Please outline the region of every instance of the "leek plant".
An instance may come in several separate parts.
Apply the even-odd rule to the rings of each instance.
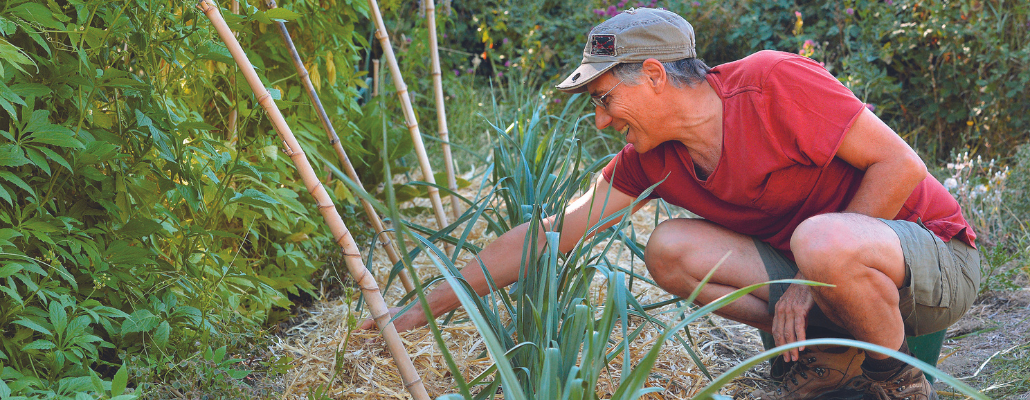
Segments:
[[[440,277],[417,283],[413,294],[428,314],[424,287],[439,281],[448,282],[485,342],[486,352],[495,365],[467,381],[450,354],[435,320],[429,317],[429,326],[455,381],[455,392],[442,399],[492,399],[499,393],[509,399],[598,399],[597,382],[614,359],[622,355],[622,374],[612,399],[633,399],[663,389],[643,387],[664,343],[670,339],[678,339],[703,371],[704,367],[690,343],[678,334],[685,331],[689,339],[688,325],[761,286],[745,287],[698,309],[692,304],[708,277],[689,298],[644,305],[637,301],[627,283],[630,276],[643,280],[647,279],[610,262],[607,255],[619,241],[628,241],[622,233],[633,207],[652,191],[648,190],[630,206],[601,221],[589,231],[594,236],[581,240],[568,255],[558,251],[559,232],[541,230],[542,218],[561,213],[576,193],[590,184],[591,178],[610,158],[587,162],[577,134],[583,119],[573,119],[568,116],[582,113],[582,102],[573,97],[558,116],[546,115],[544,101],[533,95],[514,114],[514,121],[506,126],[494,123],[497,137],[488,174],[492,176],[492,186],[483,196],[471,200],[458,196],[469,206],[457,221],[439,232],[408,223],[396,224],[398,244],[406,256],[402,262],[413,274],[411,259],[423,252],[441,273]],[[530,224],[518,280],[510,291],[494,286],[488,295],[480,297],[462,278],[454,255],[450,256],[437,244],[442,240],[461,249],[476,250],[465,242],[472,225],[483,218],[498,235],[524,222]],[[852,345],[893,355],[897,352],[854,341],[823,339],[779,347],[758,355],[712,381],[697,398],[724,398],[716,392],[747,369],[782,352],[786,348],[818,344]],[[629,346],[648,324],[654,324],[662,333],[648,353],[633,366]],[[647,315],[650,310],[678,302],[682,305],[671,312],[683,315],[681,320],[669,327]],[[982,398],[976,391],[924,364],[915,364],[973,397]],[[387,215],[400,221],[391,183],[387,180]],[[602,302],[590,293],[596,277],[605,279],[606,293]],[[468,223],[457,239],[450,236],[461,223]],[[622,217],[619,224],[599,232],[599,227]],[[355,191],[380,207],[384,207],[364,192]],[[644,322],[631,330],[630,317]],[[819,285],[808,281],[785,280],[776,281]],[[606,201],[606,196],[599,193],[597,201]],[[492,208],[503,203],[502,211]]]

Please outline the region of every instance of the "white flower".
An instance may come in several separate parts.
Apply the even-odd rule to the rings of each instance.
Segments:
[[[956,188],[957,188],[958,184],[957,180],[954,178],[947,178],[944,182],[943,184],[948,191],[952,190]]]

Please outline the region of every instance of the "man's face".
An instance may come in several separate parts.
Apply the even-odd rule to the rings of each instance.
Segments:
[[[661,143],[654,140],[654,133],[650,122],[655,114],[653,108],[648,106],[653,96],[653,92],[648,90],[648,86],[628,80],[623,81],[616,77],[610,71],[587,84],[587,92],[596,102],[604,106],[595,105],[595,124],[598,129],[611,128],[622,134],[627,142],[633,144],[636,151],[643,153],[647,151]]]

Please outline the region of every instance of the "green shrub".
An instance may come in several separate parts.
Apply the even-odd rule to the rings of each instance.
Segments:
[[[203,382],[220,383],[204,391],[230,390],[247,371],[233,355],[260,341],[273,309],[291,306],[291,298],[313,290],[310,279],[336,247],[287,157],[280,156],[279,143],[227,52],[193,3],[100,1],[41,2],[14,0],[0,6],[0,211],[0,367],[0,395],[67,398],[117,395],[111,386],[134,386],[138,395],[163,385],[188,390]],[[357,66],[365,38],[354,27],[365,22],[361,2],[335,7],[300,1],[287,5],[300,14],[297,40],[315,72],[324,71],[323,98],[352,158],[362,171],[381,171],[382,159],[367,149],[358,101],[364,73]],[[313,115],[274,29],[266,29],[271,17],[295,18],[291,12],[264,13],[244,2],[241,16],[222,11],[273,91],[318,167],[337,161]],[[340,198],[349,194],[340,181],[329,185]],[[372,173],[366,182],[373,188],[384,175]],[[403,152],[402,135],[390,147]],[[370,107],[368,115],[382,115]]]

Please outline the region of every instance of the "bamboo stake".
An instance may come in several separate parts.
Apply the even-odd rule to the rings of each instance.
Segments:
[[[397,60],[395,56],[376,0],[368,0],[373,19],[377,27],[375,35],[380,42],[384,55],[386,59],[404,111],[406,123],[412,138],[417,156],[426,182],[430,183],[428,190],[439,228],[442,229],[448,225],[448,220],[443,208],[438,189],[434,186],[436,182],[426,153],[425,148],[407,89],[402,77]],[[446,252],[453,253],[453,246],[445,243]]]
[[[280,35],[290,51],[294,65],[305,87],[309,99],[317,112],[323,128],[340,161],[347,176],[359,186],[363,185],[348,157],[311,81],[309,74],[300,57],[287,28],[283,22],[277,22]],[[392,265],[397,265],[401,258],[390,237],[385,231],[384,224],[371,204],[365,199],[360,200],[374,230],[379,237],[379,243],[385,249]],[[399,276],[400,280],[406,292],[414,291],[414,285],[406,270],[401,269]],[[275,0],[266,0],[266,4],[269,9],[278,7]]]
[[[230,51],[260,103],[268,114],[273,125],[284,145],[286,154],[293,160],[309,193],[314,197],[319,210],[334,236],[334,241],[341,246],[346,265],[360,288],[375,322],[381,330],[391,354],[400,371],[405,387],[416,400],[428,400],[429,396],[411,360],[393,323],[386,303],[373,276],[363,264],[359,250],[351,234],[344,223],[326,190],[321,184],[307,158],[268,91],[262,83],[239,43],[232,34],[218,10],[217,6],[210,0],[200,0],[197,5],[209,18]]]
[[[434,0],[424,0],[425,4],[429,33],[432,73],[436,103],[439,131],[444,159],[445,168],[449,189],[456,194],[457,188],[454,167],[450,146],[442,83],[442,79],[437,37]],[[458,200],[455,196],[451,195],[451,217],[457,220],[461,212]]]

